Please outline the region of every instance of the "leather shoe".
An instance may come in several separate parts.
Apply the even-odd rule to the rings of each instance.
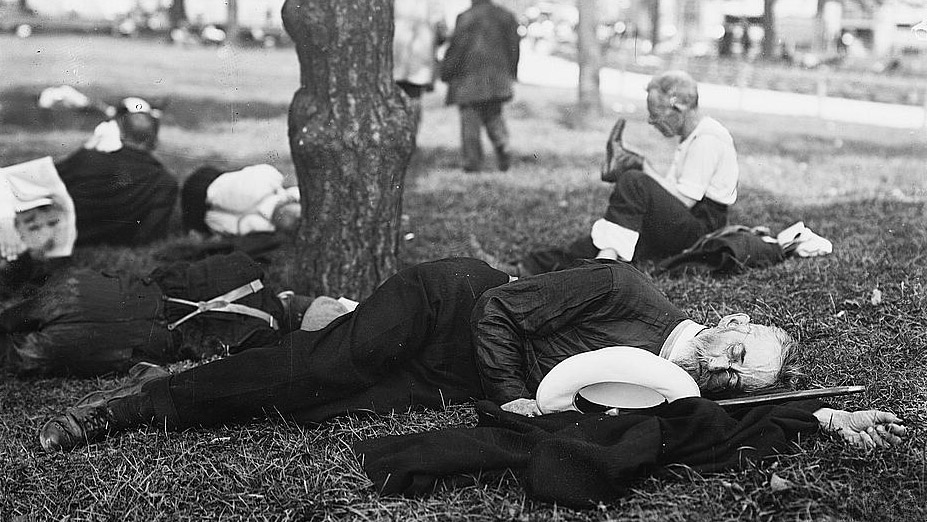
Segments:
[[[601,176],[602,181],[610,182],[614,182],[625,172],[629,170],[642,170],[644,161],[643,156],[626,148],[623,143],[623,133],[626,123],[625,119],[619,118],[616,122],[611,131],[606,144],[606,160],[602,167]]]

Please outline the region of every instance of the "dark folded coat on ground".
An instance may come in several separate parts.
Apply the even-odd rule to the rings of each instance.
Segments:
[[[105,244],[131,246],[143,245],[166,237],[170,219],[179,191],[177,181],[151,153],[127,147],[111,153],[81,149],[55,164],[59,174],[74,202],[78,229],[77,245]]]
[[[103,272],[80,268],[65,268],[54,274],[32,295],[0,313],[0,368],[24,375],[69,375],[88,376],[125,371],[137,362],[144,361],[161,364],[234,352],[249,347],[272,344],[279,339],[280,333],[258,318],[235,314],[212,312],[199,315],[170,331],[166,325],[188,314],[193,308],[186,305],[164,302],[163,295],[195,301],[208,300],[264,276],[262,267],[240,252],[228,256],[216,256],[192,263],[176,263],[157,269],[145,277],[124,272]],[[280,319],[283,310],[272,292],[265,289],[239,299],[237,303],[263,310]]]
[[[366,473],[380,493],[386,495],[423,495],[432,492],[440,479],[456,475],[509,469],[515,472],[529,497],[570,506],[587,507],[623,496],[633,482],[647,475],[658,473],[670,464],[683,464],[699,472],[714,472],[741,467],[747,460],[761,459],[784,451],[801,435],[817,432],[818,424],[812,413],[824,405],[817,400],[753,407],[729,413],[712,401],[700,398],[687,398],[640,412],[611,416],[566,412],[531,418],[502,411],[500,407],[488,401],[477,402],[478,427],[458,428],[407,435],[381,437],[356,443],[354,449]]]
[[[742,273],[751,268],[765,268],[783,262],[786,257],[785,252],[772,236],[744,226],[728,226],[703,236],[694,244],[681,253],[661,261],[656,268],[655,275],[665,273],[680,275],[688,272],[709,273],[716,275],[730,275]]]

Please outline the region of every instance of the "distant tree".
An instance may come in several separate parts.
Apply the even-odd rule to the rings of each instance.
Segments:
[[[168,15],[170,26],[173,29],[180,28],[186,26],[188,22],[185,0],[173,0],[168,9]]]
[[[347,295],[357,299],[367,296],[380,282],[397,270],[404,177],[415,143],[413,110],[392,80],[393,9],[391,0],[315,0],[287,0],[282,10],[284,27],[294,42],[300,66],[300,84],[289,110],[289,139],[303,204],[301,224],[296,241],[297,257],[294,264],[300,276],[298,289],[316,294]]]
[[[18,8],[21,13],[26,14],[31,14],[34,12],[28,4],[28,0],[18,0]]]
[[[653,0],[648,3],[650,10],[651,32],[651,39],[653,47],[655,48],[659,42],[660,36],[661,13],[659,0]]]
[[[762,22],[764,34],[762,43],[761,52],[762,57],[768,60],[776,58],[777,43],[777,39],[775,19],[775,8],[776,0],[764,0],[763,22]]]
[[[855,4],[859,6],[865,11],[871,13],[881,8],[887,0],[817,0],[815,20],[814,22],[815,26],[814,32],[813,49],[819,53],[828,51],[828,45],[825,39],[824,14],[826,4],[832,1],[836,1],[843,5],[851,4]],[[919,6],[922,0],[892,0],[914,6]]]
[[[238,14],[238,0],[225,0],[227,4],[227,13],[226,36],[226,44],[234,45],[237,41],[239,31]]]
[[[600,71],[602,63],[601,50],[597,36],[598,14],[598,0],[576,0],[578,11],[578,33],[577,43],[579,75],[578,82],[578,96],[579,114],[578,123],[585,121],[587,116],[601,113],[602,107],[600,92]]]

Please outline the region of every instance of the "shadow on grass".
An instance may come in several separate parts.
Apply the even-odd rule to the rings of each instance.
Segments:
[[[162,125],[179,127],[190,130],[202,129],[218,123],[226,123],[244,119],[272,119],[287,115],[288,105],[267,103],[259,100],[230,102],[209,98],[195,98],[174,96],[166,99],[159,97],[147,97],[145,93],[134,92],[118,93],[89,87],[84,94],[92,93],[97,99],[109,104],[116,104],[125,96],[138,96],[148,99],[154,106],[163,108]],[[0,123],[30,131],[55,130],[81,130],[90,131],[104,118],[100,112],[93,110],[43,109],[38,107],[37,102],[41,89],[27,89],[19,88],[0,92]]]

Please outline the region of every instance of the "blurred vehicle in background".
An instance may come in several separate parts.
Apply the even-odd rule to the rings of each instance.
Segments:
[[[0,0],[0,31],[14,33],[21,37],[28,37],[35,33],[64,32],[109,33],[121,37],[168,36],[175,43],[223,44],[228,38],[228,6],[226,0],[198,0],[184,2],[186,22],[180,25],[172,24],[170,12],[173,0],[26,0],[27,10],[22,9],[20,0]],[[280,13],[284,0],[238,0],[236,42],[270,47],[290,43],[284,29]]]

